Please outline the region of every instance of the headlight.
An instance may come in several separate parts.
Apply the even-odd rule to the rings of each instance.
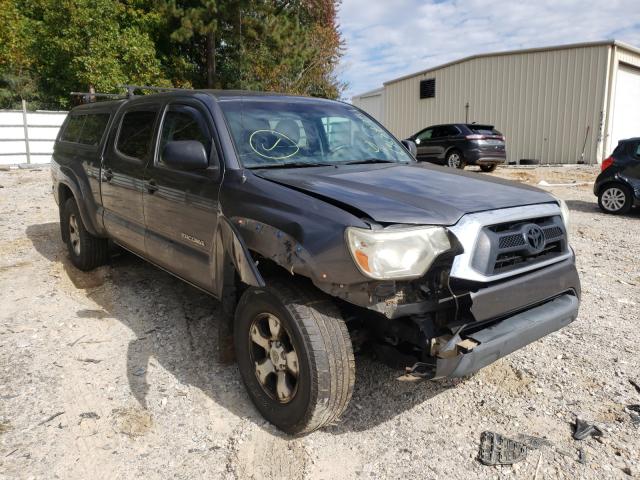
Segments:
[[[441,227],[420,227],[376,230],[372,230],[350,227],[346,231],[347,242],[355,263],[363,274],[374,279],[385,279],[416,278],[422,276],[428,269],[436,257],[451,248],[450,242],[446,230]]]
[[[565,201],[561,199],[557,199],[559,203],[561,211],[561,214],[565,227],[568,236],[569,231],[570,219],[570,212],[568,207]]]

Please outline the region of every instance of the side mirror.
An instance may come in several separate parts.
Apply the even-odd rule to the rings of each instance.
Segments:
[[[406,139],[407,140],[402,140],[403,145],[407,148],[413,157],[416,157],[417,153],[417,147],[416,143],[412,140]]]
[[[202,143],[196,140],[184,140],[180,141],[171,141],[166,144],[162,152],[162,162],[168,166],[175,169],[188,171],[203,170],[208,167],[208,160],[205,148]]]

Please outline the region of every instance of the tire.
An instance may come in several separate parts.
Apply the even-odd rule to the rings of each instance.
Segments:
[[[480,168],[482,172],[489,173],[495,171],[497,167],[497,164],[493,163],[495,164],[484,164],[480,165]]]
[[[61,228],[63,232],[62,236],[66,243],[72,264],[77,268],[83,271],[88,271],[106,263],[108,260],[108,240],[103,238],[95,237],[89,233],[83,223],[78,207],[74,198],[70,198],[63,204],[61,215]]]
[[[598,198],[598,205],[603,212],[611,214],[625,214],[629,212],[633,203],[633,197],[629,188],[619,183],[611,183],[604,186],[600,191]]]
[[[337,420],[346,408],[352,396],[355,378],[355,364],[352,346],[346,326],[333,302],[329,297],[310,287],[299,285],[287,280],[275,279],[265,288],[250,287],[243,293],[236,310],[234,330],[234,343],[239,369],[249,395],[256,407],[267,420],[282,430],[293,435],[301,435],[311,432]],[[273,317],[280,323],[280,328],[274,328]]]
[[[452,150],[447,154],[446,159],[446,165],[452,168],[464,169],[466,163],[463,156],[460,152],[456,150]]]

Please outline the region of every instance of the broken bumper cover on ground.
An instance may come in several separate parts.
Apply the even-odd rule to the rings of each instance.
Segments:
[[[472,373],[517,350],[569,324],[577,318],[579,306],[579,300],[577,296],[567,293],[538,306],[514,315],[491,325],[486,328],[467,334],[463,332],[462,336],[473,340],[478,343],[471,351],[448,358],[438,358],[434,378],[451,377],[461,377]]]

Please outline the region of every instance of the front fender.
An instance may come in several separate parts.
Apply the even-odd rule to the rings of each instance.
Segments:
[[[317,281],[316,277],[319,271],[311,255],[293,236],[273,226],[249,218],[235,217],[231,219],[233,224],[250,250],[258,253],[262,256],[271,260],[292,274],[299,274]]]
[[[216,250],[215,255],[215,264],[216,291],[218,298],[223,298],[223,291],[225,286],[234,280],[230,277],[231,266],[235,269],[242,282],[248,285],[258,287],[264,287],[266,284],[257,268],[245,243],[235,227],[225,216],[219,216],[215,245]]]

